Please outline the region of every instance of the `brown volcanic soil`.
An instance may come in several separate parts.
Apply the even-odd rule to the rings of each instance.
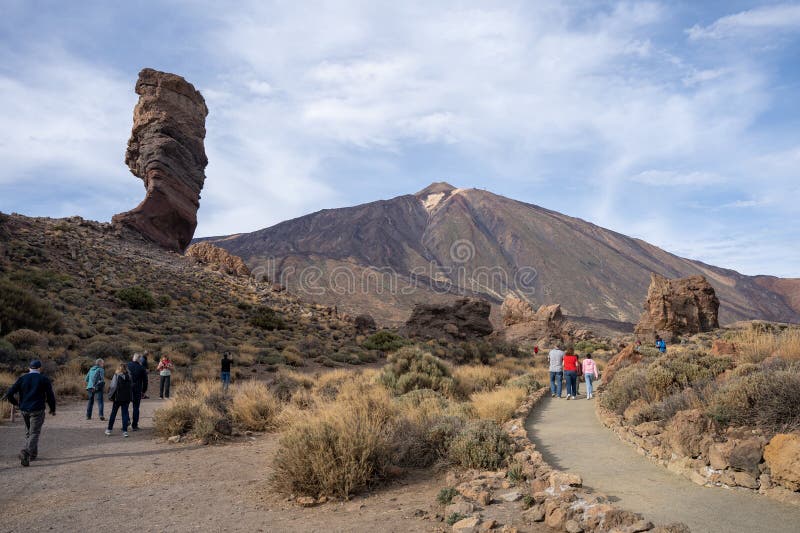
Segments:
[[[303,509],[272,491],[266,481],[272,473],[271,459],[277,447],[278,435],[271,434],[243,439],[228,445],[167,444],[154,438],[151,428],[152,413],[163,401],[150,399],[143,402],[142,430],[123,439],[118,420],[112,437],[103,436],[104,423],[97,420],[85,421],[83,403],[71,403],[59,410],[56,417],[47,417],[40,443],[40,458],[28,468],[21,467],[16,456],[24,440],[24,427],[19,419],[15,425],[0,425],[0,474],[5,488],[0,494],[0,531],[13,532],[54,530],[77,531],[112,528],[117,524],[143,531],[430,531],[443,524],[432,518],[437,494],[444,482],[439,477],[418,473],[365,497],[358,497],[348,502],[332,502],[315,508]],[[430,518],[414,516],[418,509]]]
[[[248,234],[208,239],[244,259],[250,268],[277,277],[284,275],[289,287],[309,299],[335,305],[352,313],[368,311],[384,322],[397,323],[406,320],[414,304],[455,298],[447,292],[474,293],[499,304],[510,289],[520,286],[511,282],[526,268],[534,268],[538,275],[522,292],[539,304],[560,303],[566,315],[633,323],[639,319],[652,271],[672,279],[700,274],[706,276],[721,300],[720,321],[724,323],[752,318],[800,323],[796,284],[786,285],[784,280],[767,281],[676,256],[647,243],[547,209],[475,189],[457,189],[439,182],[416,194],[340,209],[324,210]],[[355,273],[350,279],[360,280],[363,271],[370,268],[394,270],[399,286],[414,289],[406,291],[377,290],[375,282],[351,292],[347,276],[331,276],[338,272]],[[498,268],[506,273],[506,279],[481,284],[480,272],[494,272]],[[436,270],[444,271],[452,287],[432,282]],[[300,280],[299,273],[309,266],[313,279]],[[326,289],[320,292],[307,290],[309,286]]]

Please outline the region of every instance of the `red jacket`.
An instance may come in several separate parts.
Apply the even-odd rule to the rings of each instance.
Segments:
[[[578,357],[573,354],[566,354],[563,359],[563,367],[564,371],[570,371],[577,372]]]

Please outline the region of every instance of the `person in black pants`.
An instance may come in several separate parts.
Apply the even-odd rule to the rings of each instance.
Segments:
[[[141,353],[134,353],[132,361],[127,364],[128,371],[132,382],[132,393],[131,402],[133,407],[132,412],[132,421],[131,428],[134,432],[139,430],[138,424],[140,415],[140,404],[143,392],[146,388],[146,384],[148,379],[147,373],[141,363],[142,357]]]
[[[40,374],[41,360],[32,360],[29,366],[29,373],[22,376],[9,388],[4,397],[21,410],[26,428],[26,446],[19,452],[19,458],[22,466],[27,467],[31,460],[35,460],[38,454],[38,443],[45,417],[45,403],[49,408],[50,416],[55,416],[55,398],[51,381],[45,376]]]
[[[227,392],[231,379],[231,360],[229,357],[229,352],[224,352],[223,357],[221,361],[221,379],[224,392]]]
[[[110,437],[117,414],[121,409],[123,437],[128,437],[129,413],[129,405],[133,396],[133,387],[132,378],[129,372],[129,368],[125,363],[119,364],[110,386],[109,391],[109,399],[113,401],[113,405],[105,435]]]

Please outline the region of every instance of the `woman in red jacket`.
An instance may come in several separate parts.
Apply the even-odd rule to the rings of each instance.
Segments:
[[[570,345],[566,349],[566,354],[563,359],[563,366],[567,389],[567,400],[575,399],[577,393],[576,391],[578,371],[578,358],[574,353],[574,347]]]

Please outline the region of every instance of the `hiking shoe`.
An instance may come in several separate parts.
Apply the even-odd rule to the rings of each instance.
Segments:
[[[100,416],[99,420],[101,421],[105,421],[105,417],[104,416]]]
[[[20,451],[19,456],[20,462],[23,467],[28,467],[30,463],[30,459],[29,452],[24,449]]]
[[[554,398],[556,397],[556,394],[555,395],[554,393],[550,395]]]
[[[128,436],[129,438],[129,435],[127,431],[124,431],[122,435],[122,436],[127,438]]]
[[[108,429],[104,431],[106,436],[110,436],[112,433],[112,431]]]
[[[139,431],[140,428],[138,426],[136,427],[132,427],[131,430],[134,431]]]
[[[572,398],[572,397],[568,395],[566,398],[567,400],[571,400]]]
[[[87,415],[86,420],[91,420],[91,417],[88,417]]]

